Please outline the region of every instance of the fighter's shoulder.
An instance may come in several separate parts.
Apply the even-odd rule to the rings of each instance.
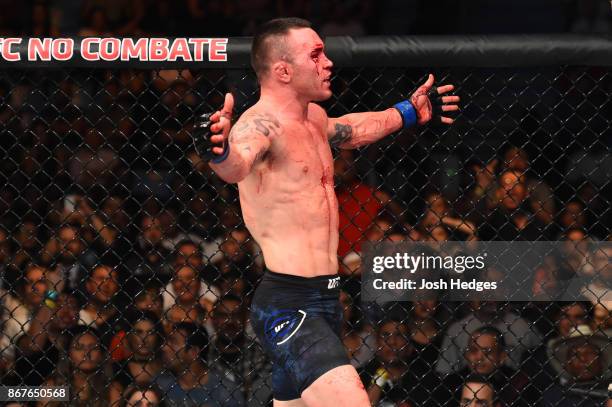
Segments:
[[[274,113],[264,109],[253,106],[244,112],[236,122],[232,128],[231,134],[246,133],[256,133],[267,137],[276,135],[281,131],[282,127],[280,120]]]
[[[328,116],[325,110],[319,105],[315,103],[309,103],[308,108],[308,116],[311,121],[322,125],[326,126],[328,120]]]

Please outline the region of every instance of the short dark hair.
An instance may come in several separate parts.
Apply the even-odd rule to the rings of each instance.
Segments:
[[[207,363],[208,359],[208,354],[210,342],[209,337],[206,330],[193,323],[187,322],[181,322],[173,325],[173,331],[176,332],[182,331],[186,334],[185,339],[186,346],[190,348],[195,347],[201,348],[199,354],[201,362]]]
[[[482,326],[474,331],[471,336],[476,337],[482,335],[489,335],[495,337],[499,352],[504,352],[506,348],[506,342],[502,332],[498,329],[492,326]]]
[[[474,374],[472,375],[468,375],[463,381],[458,391],[461,392],[463,388],[468,383],[479,383],[484,386],[488,386],[492,389],[493,393],[493,402],[495,403],[497,400],[497,394],[498,390],[495,385],[488,377],[481,375]]]
[[[76,325],[68,330],[67,335],[68,341],[66,345],[66,349],[69,350],[74,342],[83,335],[88,334],[96,338],[99,342],[100,348],[103,352],[106,351],[105,345],[102,340],[102,336],[100,332],[95,328],[91,326],[83,325]]]
[[[268,61],[273,47],[282,51],[285,45],[283,37],[287,35],[291,29],[306,28],[311,28],[311,23],[306,20],[298,18],[277,18],[269,21],[260,26],[253,39],[251,50],[251,64],[258,77],[261,78],[262,74],[269,69]]]
[[[134,308],[130,308],[126,313],[124,319],[124,328],[127,333],[131,332],[135,327],[138,322],[143,321],[149,321],[153,326],[153,331],[155,335],[157,342],[156,347],[156,351],[158,354],[161,350],[161,346],[164,340],[164,336],[162,326],[160,319],[157,315],[150,311],[142,311]]]

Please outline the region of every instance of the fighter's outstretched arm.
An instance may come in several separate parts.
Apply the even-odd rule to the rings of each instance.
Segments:
[[[460,101],[459,96],[443,95],[454,90],[454,85],[448,85],[432,88],[435,78],[430,74],[426,82],[417,89],[409,100],[398,103],[392,108],[377,112],[352,113],[336,118],[328,119],[327,131],[329,139],[332,145],[347,149],[356,148],[375,142],[402,128],[410,127],[416,124],[425,124],[433,118],[436,112],[432,105],[440,112],[458,111],[460,107],[456,104]],[[452,124],[454,119],[444,116],[439,116],[441,123]]]
[[[234,102],[232,94],[228,93],[225,98],[223,109],[210,115],[204,115],[197,121],[193,137],[196,151],[203,160],[209,161],[211,167],[221,179],[229,183],[238,183],[249,174],[254,164],[264,156],[270,145],[270,138],[281,128],[278,122],[274,117],[253,113],[245,113],[233,127],[231,123]]]
[[[384,111],[374,112],[351,113],[337,118],[329,118],[327,130],[330,145],[346,149],[356,148],[373,143],[398,130],[402,127],[402,118],[398,110],[394,108],[390,108]]]
[[[223,150],[218,146],[214,152],[218,152],[222,156],[211,161],[210,166],[217,173],[220,178],[229,183],[237,183],[244,179],[251,171],[253,165],[261,159],[269,149],[270,143],[270,138],[279,128],[278,122],[272,117],[266,117],[269,115],[253,114],[248,114],[240,119],[231,129]],[[216,135],[211,137],[212,142],[216,142],[223,135]]]

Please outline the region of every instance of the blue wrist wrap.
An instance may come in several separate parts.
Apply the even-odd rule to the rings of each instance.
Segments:
[[[403,123],[403,128],[413,127],[417,122],[417,116],[415,108],[409,100],[405,100],[392,106],[397,109],[402,117]]]
[[[226,142],[224,145],[224,149],[223,153],[219,156],[217,156],[210,161],[213,163],[218,164],[224,161],[229,155],[230,150],[230,146],[229,142]]]

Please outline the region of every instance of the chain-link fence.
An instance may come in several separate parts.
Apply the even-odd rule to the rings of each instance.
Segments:
[[[10,68],[0,71],[0,214],[0,264],[2,271],[0,366],[3,386],[67,386],[71,405],[129,405],[143,396],[167,405],[268,405],[271,401],[271,368],[248,323],[250,299],[264,269],[263,257],[242,221],[236,186],[223,183],[193,152],[191,136],[194,117],[221,107],[225,91],[232,91],[237,99],[237,115],[255,102],[258,94],[254,73],[233,62],[231,39],[227,66],[183,69],[177,64],[153,69],[143,66],[119,68]],[[334,97],[323,104],[331,117],[357,111],[382,110],[405,98],[433,71],[438,83],[454,83],[463,105],[452,127],[437,123],[399,132],[362,149],[335,151],[336,188],[340,211],[340,257],[345,318],[342,338],[352,363],[360,374],[375,406],[425,406],[489,405],[487,399],[507,406],[598,406],[606,404],[612,351],[610,336],[612,303],[592,295],[579,302],[403,302],[372,308],[360,300],[360,260],[362,243],[386,240],[444,241],[448,240],[605,241],[612,235],[610,203],[612,90],[609,50],[568,56],[567,50],[547,52],[564,41],[519,41],[509,50],[495,40],[413,41],[370,39],[378,47],[330,46],[329,55],[336,62],[332,84]],[[532,271],[534,296],[554,285],[565,274],[580,270],[544,263]],[[607,290],[612,280],[608,270],[591,290]]]

